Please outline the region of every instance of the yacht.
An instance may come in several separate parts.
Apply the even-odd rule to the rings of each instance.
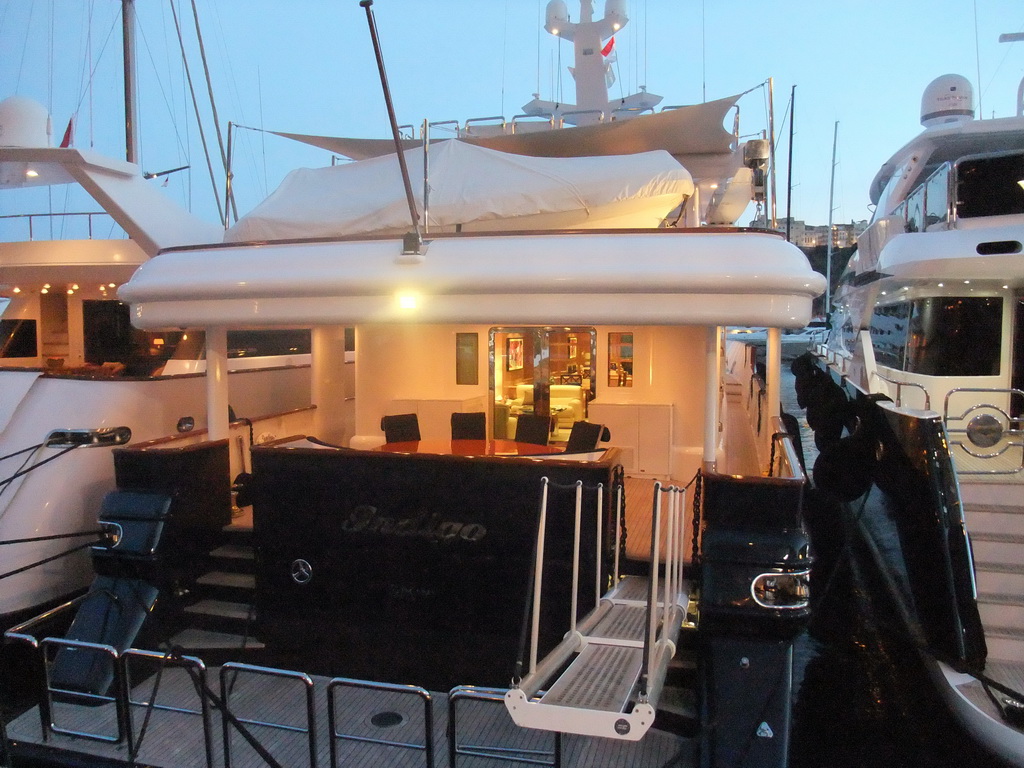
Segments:
[[[41,105],[23,96],[0,101],[0,196],[13,197],[25,189],[78,190],[90,203],[83,209],[30,209],[0,217],[12,236],[0,245],[0,291],[5,299],[0,321],[0,388],[5,393],[0,411],[0,541],[4,542],[3,577],[0,581],[0,621],[8,625],[89,586],[93,573],[86,548],[98,538],[94,511],[105,493],[115,487],[110,446],[206,427],[201,334],[180,328],[157,334],[132,329],[127,305],[117,298],[117,289],[160,248],[222,237],[222,228],[192,216],[162,195],[158,183],[145,179],[138,165],[71,146],[51,147],[49,116]],[[283,334],[233,334],[229,355],[232,374],[231,405],[240,417],[258,417],[308,404],[308,330]],[[243,456],[235,450],[233,464],[237,473],[244,471]],[[248,384],[259,377],[269,380],[257,388]],[[262,388],[272,380],[273,394]]]
[[[808,622],[811,551],[803,519],[805,475],[780,413],[782,328],[804,328],[825,282],[799,250],[771,231],[707,224],[696,177],[667,150],[568,157],[514,153],[461,141],[404,147],[396,136],[395,150],[344,165],[294,172],[269,199],[212,242],[164,246],[117,289],[137,331],[158,334],[189,327],[205,334],[205,428],[113,448],[117,488],[96,508],[107,541],[92,548],[96,578],[87,595],[10,629],[5,637],[45,664],[38,702],[4,725],[12,754],[101,763],[112,758],[188,766],[255,749],[267,763],[388,762],[404,749],[453,766],[460,755],[583,765],[788,764],[795,639]],[[253,427],[229,420],[228,329],[256,332],[311,328],[309,403]],[[239,507],[251,508],[251,525],[223,526],[233,488],[227,460],[240,440],[250,472],[235,482]],[[726,343],[726,326],[768,328],[763,372],[747,347]],[[623,3],[607,2],[609,21],[594,21],[589,0],[579,23],[621,28]],[[706,132],[724,131],[741,159],[744,147],[716,115]],[[470,437],[455,431],[463,413],[479,426]],[[207,663],[220,665],[221,690],[208,680]],[[354,378],[344,376],[351,339]],[[409,194],[421,181],[430,201]],[[373,35],[372,3],[362,2]]]
[[[900,544],[877,544],[888,569],[903,574],[893,585],[951,705],[992,749],[1015,764],[1024,764],[1024,741],[1018,728],[1021,700],[1019,670],[1024,668],[1024,583],[1020,565],[1024,551],[1024,428],[1024,266],[1020,257],[1024,233],[1024,118],[1019,105],[1016,117],[976,120],[971,84],[963,77],[945,74],[928,85],[921,99],[922,131],[883,163],[869,190],[875,213],[839,283],[828,339],[813,346],[819,362],[846,391],[842,396],[803,361],[796,364],[819,446],[835,455],[825,456],[823,476],[834,474],[845,449],[880,441],[908,462],[902,470],[909,485],[934,481],[932,490],[916,487],[928,504],[911,513],[879,474],[881,463],[859,456],[860,480],[839,491],[855,507],[868,499],[865,516],[874,520],[873,537],[899,530]],[[937,469],[918,452],[930,444],[948,466]],[[876,425],[870,438],[856,437],[861,425],[854,417]],[[927,558],[947,573],[925,586],[937,574],[924,563]],[[880,404],[865,414],[867,399]]]

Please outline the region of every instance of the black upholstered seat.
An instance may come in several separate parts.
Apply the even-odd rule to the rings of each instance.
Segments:
[[[551,422],[550,417],[534,414],[520,414],[517,419],[515,441],[540,445],[547,445],[550,431]]]
[[[597,450],[599,442],[610,440],[610,431],[602,425],[583,421],[577,421],[572,426],[565,450],[566,453],[583,452]]]
[[[474,440],[486,440],[486,414],[482,412],[472,412],[468,413],[456,412],[451,414],[451,435],[453,440],[463,439]]]
[[[418,422],[418,416],[414,413],[383,416],[381,420],[381,428],[385,435],[386,443],[419,441],[421,439]]]

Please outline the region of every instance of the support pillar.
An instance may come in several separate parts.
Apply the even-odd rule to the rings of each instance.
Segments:
[[[207,420],[208,433],[210,440],[228,439],[229,435],[229,391],[227,357],[227,330],[221,326],[216,328],[207,328],[205,333],[206,345]]]

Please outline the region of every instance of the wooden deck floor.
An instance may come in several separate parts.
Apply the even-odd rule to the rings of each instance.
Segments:
[[[309,736],[304,685],[295,680],[257,675],[239,675],[229,699],[235,716],[251,722],[247,727],[283,766],[330,765],[330,743],[334,739],[339,765],[427,766],[425,747],[425,707],[422,699],[409,693],[343,687],[334,693],[338,711],[332,728],[327,719],[328,678],[313,678],[313,736]],[[500,701],[459,700],[456,708],[458,765],[470,766],[506,765],[509,754],[550,764],[555,741],[552,733],[517,728]],[[694,741],[653,729],[639,743],[564,735],[562,742],[562,765],[625,768],[669,764],[681,766],[696,765]],[[136,759],[138,763],[161,768],[190,768],[207,764],[201,716],[154,708]],[[113,734],[117,732],[113,705],[93,706],[58,704],[53,719],[63,729]],[[124,763],[130,758],[127,744],[108,744],[84,738],[57,734],[47,742],[47,747],[99,761]],[[198,698],[192,680],[183,669],[166,669],[157,694],[157,704],[198,710]],[[450,767],[449,750],[451,738],[448,695],[435,693],[428,704],[433,721],[433,765]],[[38,710],[32,709],[10,723],[7,734],[15,745],[42,745]],[[267,765],[236,731],[230,737],[231,765],[246,768]],[[221,716],[215,713],[210,720],[212,765],[225,766]],[[133,734],[137,740],[147,709],[140,704],[132,707]],[[133,689],[133,700],[144,702],[152,695],[152,678]],[[211,686],[219,692],[217,677],[211,669]],[[266,723],[280,723],[288,729],[273,728]],[[507,757],[503,762],[492,756],[500,753]]]

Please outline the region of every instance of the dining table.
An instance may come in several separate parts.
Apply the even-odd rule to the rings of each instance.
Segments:
[[[488,439],[484,440],[462,439],[424,439],[417,441],[409,441],[386,443],[374,449],[382,452],[469,456],[538,456],[562,453],[563,447],[522,442],[506,439]]]

